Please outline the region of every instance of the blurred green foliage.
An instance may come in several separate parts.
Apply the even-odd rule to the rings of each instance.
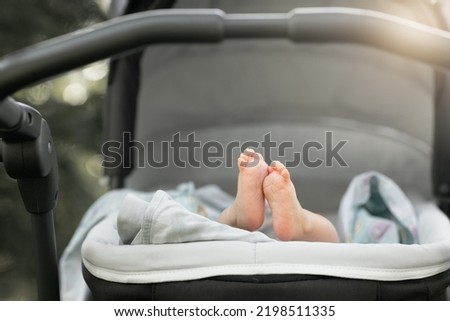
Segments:
[[[101,109],[106,81],[104,76],[94,80],[79,79],[83,74],[79,71],[47,82],[35,87],[25,89],[13,95],[15,99],[38,109],[50,125],[57,150],[60,175],[60,189],[58,205],[55,211],[57,244],[58,254],[62,253],[86,209],[100,195],[106,191],[99,183],[101,172],[99,157],[101,138]],[[74,0],[68,1],[46,0],[9,0],[1,2],[0,17],[0,56],[53,37],[68,33],[104,20],[105,16],[95,0]],[[29,215],[25,210],[18,191],[16,182],[8,177],[0,163],[0,300],[33,300],[37,298],[35,275],[35,260]],[[73,81],[78,85],[86,99],[73,102],[65,96],[68,85]],[[77,90],[70,92],[76,98]]]

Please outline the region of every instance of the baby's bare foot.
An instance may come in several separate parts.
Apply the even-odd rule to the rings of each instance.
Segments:
[[[263,190],[266,198],[272,211],[274,232],[281,241],[302,240],[304,233],[310,223],[306,212],[300,204],[297,198],[295,188],[290,178],[290,174],[286,168],[281,162],[274,161],[269,168],[269,173],[263,183]]]
[[[268,173],[268,166],[265,162],[261,154],[257,153],[253,149],[248,149],[239,156],[238,162],[239,174],[237,188],[237,194],[235,200],[232,205],[223,212],[219,218],[219,222],[251,231],[257,230],[262,224],[264,220],[265,202],[263,191],[263,182]]]

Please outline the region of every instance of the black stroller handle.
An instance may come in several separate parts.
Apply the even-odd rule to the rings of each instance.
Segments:
[[[241,38],[283,38],[298,42],[332,43],[331,42],[364,44],[412,58],[430,64],[450,69],[450,33],[405,19],[375,11],[349,8],[339,8],[307,8],[295,9],[286,14],[227,14],[217,9],[209,9],[159,10],[125,16],[26,48],[6,56],[0,62],[0,100],[29,85],[96,61],[150,44],[182,42],[219,42],[226,39]]]

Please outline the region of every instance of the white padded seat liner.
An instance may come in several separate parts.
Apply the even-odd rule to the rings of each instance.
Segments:
[[[116,217],[112,215],[94,227],[82,245],[82,254],[84,266],[93,275],[104,280],[122,283],[154,283],[191,280],[217,276],[230,275],[302,274],[385,281],[396,281],[425,278],[450,269],[450,222],[434,205],[424,205],[419,214],[419,236],[421,244],[410,245],[392,244],[368,244],[296,242],[279,242],[255,243],[228,241],[182,243],[178,244],[146,245],[120,245],[120,239],[114,226]]]
[[[368,131],[378,126],[386,126],[416,139],[424,146],[432,142],[434,74],[430,67],[370,48],[355,46],[292,44],[285,41],[255,41],[229,41],[216,45],[189,45],[153,46],[144,52],[141,68],[142,83],[139,94],[139,107],[137,119],[135,140],[144,142],[150,139],[157,142],[177,132],[195,132],[199,139],[213,139],[225,143],[231,139],[230,133],[237,133],[241,140],[252,138],[260,139],[268,129],[236,131],[240,125],[251,127],[270,119],[269,129],[277,137],[277,124],[287,121],[290,126],[283,127],[286,136],[278,139],[300,140],[306,131],[315,138],[323,136],[323,126],[317,125],[325,118],[328,130],[332,119],[345,119],[359,124]],[[224,275],[303,274],[386,281],[396,281],[425,278],[450,269],[450,222],[440,211],[430,205],[423,207],[419,215],[419,236],[421,244],[411,245],[389,244],[341,244],[298,242],[278,242],[256,243],[230,241],[148,245],[121,245],[113,215],[95,226],[83,243],[82,252],[84,266],[93,275],[104,280],[122,283],[154,283],[192,280]],[[319,173],[330,178],[327,185],[319,182],[320,189],[309,188],[315,195],[303,198],[312,208],[327,210],[335,208],[343,190],[355,173],[347,173],[364,164],[373,169],[373,162],[404,188],[421,186],[417,192],[430,191],[428,179],[430,152],[425,148],[415,152],[402,139],[387,142],[381,137],[366,139],[367,133],[357,134],[346,128],[339,130],[334,127],[334,132],[351,142],[344,151],[351,168],[329,168]],[[241,1],[182,1],[179,7],[217,7],[229,12],[260,12],[286,12],[299,5],[321,5],[315,1]],[[126,186],[141,190],[151,190],[151,183],[160,188],[162,182],[185,182],[187,175],[211,183],[209,172],[202,168],[196,172],[167,169],[142,168],[134,171]],[[393,7],[385,10],[408,18],[414,18],[412,13],[397,4],[388,4]],[[361,149],[362,143],[379,148],[381,158],[367,157],[367,151]],[[332,195],[323,186],[333,190],[333,202],[322,208],[314,205],[324,202],[322,195]],[[383,1],[360,2],[371,9],[375,2],[381,11],[387,3]],[[401,169],[397,159],[405,159],[409,160]],[[337,179],[343,176],[348,179],[337,186]],[[302,172],[304,183],[310,173]],[[213,169],[216,180],[220,169]],[[296,128],[291,124],[299,122],[303,125]],[[211,182],[224,186],[223,182],[215,180]],[[242,124],[235,124],[237,114]]]

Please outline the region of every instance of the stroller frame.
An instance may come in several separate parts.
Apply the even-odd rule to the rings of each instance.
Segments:
[[[450,34],[441,30],[375,11],[345,8],[294,9],[287,14],[226,14],[222,11],[213,9],[191,10],[161,10],[129,15],[25,49],[7,56],[0,61],[0,148],[0,156],[9,176],[17,179],[26,208],[32,215],[38,250],[38,282],[39,298],[43,300],[59,300],[58,275],[53,217],[58,188],[56,156],[47,123],[34,109],[15,102],[8,97],[19,89],[81,66],[150,44],[184,42],[203,42],[212,43],[235,38],[288,39],[294,42],[338,42],[364,44],[450,70]],[[450,138],[450,130],[445,121],[450,115],[450,77],[444,76],[436,114],[433,171],[433,191],[441,208],[450,216],[450,149],[446,148],[446,143]],[[106,168],[112,189],[121,187],[129,169],[120,168],[114,171]],[[383,37],[369,37],[379,32]],[[119,128],[128,125],[118,123]]]

